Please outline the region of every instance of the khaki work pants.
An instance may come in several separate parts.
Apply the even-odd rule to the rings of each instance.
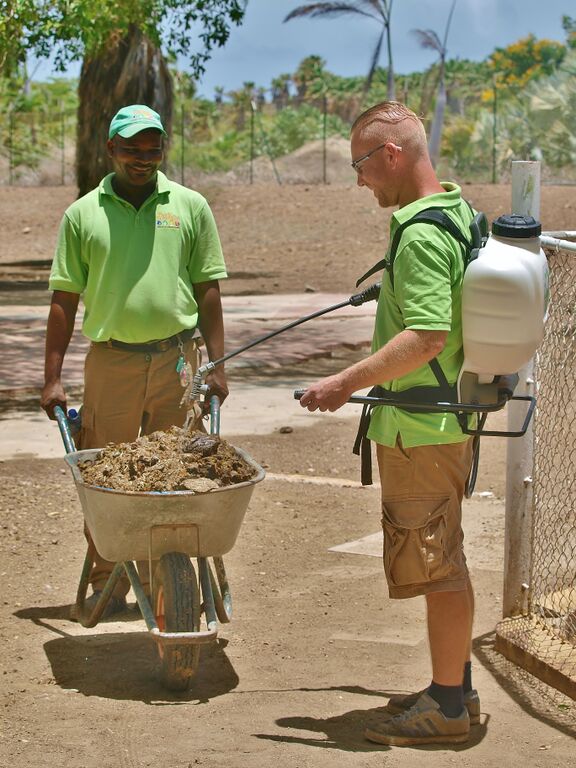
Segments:
[[[184,391],[175,367],[181,352],[176,345],[164,352],[143,353],[109,347],[105,344],[92,344],[86,357],[84,375],[84,394],[82,412],[82,424],[78,446],[82,449],[105,447],[108,443],[132,442],[139,436],[174,426],[183,426],[188,412],[180,404]],[[114,565],[96,554],[89,581],[95,590],[103,589]],[[184,355],[195,373],[201,360],[196,339],[190,339],[184,345]],[[131,587],[125,573],[116,584],[114,596],[124,597]],[[144,590],[149,592],[150,580],[147,562],[137,564]],[[198,412],[198,421],[193,427],[201,428],[201,414]],[[89,531],[85,528],[86,537],[90,540]]]

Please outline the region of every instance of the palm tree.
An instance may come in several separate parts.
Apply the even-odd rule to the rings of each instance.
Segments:
[[[313,90],[317,101],[319,96],[321,103],[324,90],[325,70],[325,61],[319,56],[315,55],[311,55],[304,58],[300,63],[296,71],[292,76],[292,81],[296,89],[296,95],[294,101],[297,107],[305,102],[310,103]]]
[[[438,53],[439,59],[438,91],[436,101],[434,116],[429,138],[429,151],[432,162],[435,167],[439,157],[442,131],[446,101],[445,69],[447,50],[447,41],[450,25],[457,0],[453,0],[445,29],[443,42],[439,37],[436,32],[430,29],[423,30],[419,29],[413,30],[419,41],[422,48],[432,49]]]
[[[255,93],[255,83],[251,81],[243,83],[242,89],[230,91],[228,95],[232,101],[233,110],[235,114],[235,130],[239,132],[244,130],[246,123],[246,116],[250,109]]]
[[[277,112],[287,107],[290,100],[290,92],[289,85],[291,82],[291,74],[282,74],[275,78],[271,82],[272,102]]]
[[[293,19],[307,16],[311,18],[324,17],[336,17],[346,14],[356,14],[376,20],[382,28],[373,53],[368,74],[365,83],[365,91],[369,90],[380,55],[385,35],[386,40],[388,59],[387,82],[387,98],[394,101],[395,93],[394,75],[391,46],[391,16],[393,0],[353,0],[349,2],[320,2],[299,6],[285,17],[284,23]]]

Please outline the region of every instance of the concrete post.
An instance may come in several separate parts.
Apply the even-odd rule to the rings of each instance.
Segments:
[[[533,430],[532,423],[523,438],[508,438],[507,460],[503,607],[503,616],[507,617],[527,611],[531,568],[533,496]],[[538,220],[540,213],[540,162],[514,161],[512,165],[512,213],[532,216]],[[517,395],[533,395],[535,390],[534,364],[532,360],[519,371],[519,381],[516,391]],[[508,430],[515,430],[524,417],[526,403],[511,403],[508,407]]]
[[[512,213],[516,214],[532,216],[539,221],[540,211],[540,162],[536,161],[512,161]]]

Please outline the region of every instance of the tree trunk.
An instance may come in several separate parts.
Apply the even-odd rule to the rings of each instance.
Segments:
[[[169,136],[172,122],[173,95],[172,80],[168,67],[160,52],[137,28],[132,28],[124,38],[113,37],[102,54],[84,60],[80,76],[76,158],[77,183],[80,197],[95,188],[103,177],[111,170],[106,147],[109,123],[114,115],[121,107],[132,104],[145,104],[158,112]]]
[[[446,92],[444,76],[444,61],[440,62],[440,77],[434,115],[428,144],[430,157],[433,166],[436,167],[438,161],[440,156],[441,141],[446,103]]]
[[[396,97],[394,71],[391,44],[390,16],[388,17],[388,21],[386,25],[387,55],[388,59],[387,82],[387,99],[390,101],[394,101]]]
[[[435,64],[426,71],[425,71],[421,81],[420,104],[418,113],[426,119],[430,110],[430,104],[432,100],[435,85],[431,83],[432,75],[436,73],[437,69]]]

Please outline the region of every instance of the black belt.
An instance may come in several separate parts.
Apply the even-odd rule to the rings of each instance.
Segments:
[[[185,329],[174,335],[168,338],[146,343],[136,344],[128,343],[112,339],[104,342],[97,342],[107,346],[133,352],[151,353],[158,352],[164,352],[176,346],[180,343],[184,343],[193,337],[197,331],[195,329]]]

